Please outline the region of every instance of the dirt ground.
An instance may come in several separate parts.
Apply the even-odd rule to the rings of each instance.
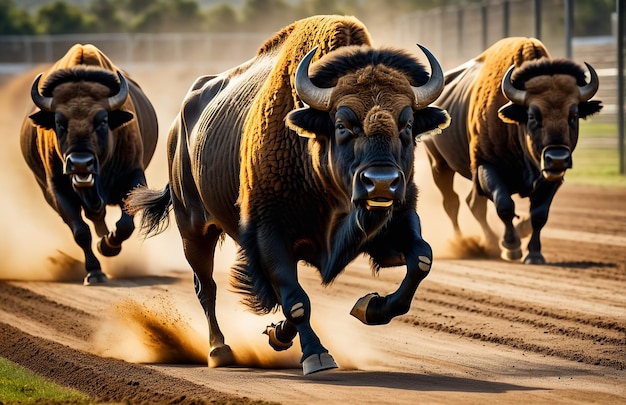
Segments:
[[[421,190],[419,208],[425,238],[434,246],[435,260],[432,272],[419,288],[409,313],[383,326],[365,326],[348,314],[356,299],[374,290],[384,294],[394,290],[404,275],[402,268],[384,269],[377,277],[371,275],[365,258],[359,258],[328,288],[321,287],[315,270],[301,267],[301,282],[313,301],[313,326],[341,368],[305,377],[301,376],[298,344],[284,353],[272,352],[262,332],[268,323],[282,319],[277,314],[260,317],[248,313],[228,287],[228,269],[234,258],[234,245],[227,239],[220,249],[216,273],[219,322],[237,358],[238,367],[215,369],[206,368],[208,326],[193,291],[192,275],[185,260],[175,226],[162,235],[146,240],[134,235],[117,258],[102,260],[105,271],[114,279],[105,287],[83,287],[81,256],[66,227],[46,203],[20,156],[17,137],[33,73],[28,72],[1,87],[0,125],[4,148],[0,152],[5,167],[0,176],[4,196],[0,212],[0,303],[0,354],[48,379],[85,392],[105,403],[229,403],[274,402],[287,404],[320,403],[369,404],[458,403],[626,403],[626,189],[596,188],[565,184],[556,197],[542,239],[548,266],[529,266],[492,259],[462,259],[448,240],[451,230],[420,149],[415,173]],[[147,173],[151,187],[161,187],[167,178],[163,150],[167,128],[196,72],[174,72],[171,80],[162,80],[157,72],[134,72],[157,108],[163,134],[158,151]],[[464,209],[461,224],[467,235],[477,235],[477,228]]]

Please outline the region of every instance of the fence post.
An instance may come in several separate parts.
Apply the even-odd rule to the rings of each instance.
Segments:
[[[534,37],[538,39],[541,39],[542,33],[541,31],[542,27],[542,1],[540,0],[534,0],[534,5],[533,9],[534,13]]]
[[[617,48],[617,105],[618,135],[619,172],[622,175],[626,174],[626,165],[624,155],[625,151],[624,122],[624,37],[624,31],[625,5],[624,0],[617,0],[616,4],[617,24],[617,36],[616,40]]]
[[[574,0],[565,0],[564,8],[565,16],[565,40],[566,58],[571,59],[573,55],[572,48],[573,26],[574,4]]]

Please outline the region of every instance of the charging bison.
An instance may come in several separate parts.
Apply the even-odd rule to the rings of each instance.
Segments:
[[[430,271],[432,256],[431,248],[421,237],[420,221],[416,211],[417,190],[413,180],[414,147],[421,133],[447,126],[449,118],[444,110],[428,106],[443,89],[443,73],[436,59],[425,49],[432,75],[409,53],[388,48],[372,49],[369,34],[360,22],[352,17],[317,16],[295,22],[267,41],[250,61],[219,75],[201,77],[193,84],[171,129],[168,144],[170,181],[162,191],[139,188],[127,199],[127,209],[135,214],[143,210],[142,225],[149,234],[162,229],[171,205],[183,240],[184,252],[195,274],[195,289],[209,322],[210,336],[209,366],[231,365],[235,359],[219,328],[215,313],[216,285],[212,277],[214,247],[224,232],[241,245],[232,272],[231,284],[245,296],[244,300],[256,313],[268,313],[281,307],[286,319],[266,330],[274,350],[288,349],[299,333],[304,375],[338,366],[310,325],[311,308],[309,298],[298,282],[297,265],[301,259],[319,269],[323,284],[329,284],[360,253],[369,253],[373,269],[406,264],[408,271],[398,290],[384,297],[372,292],[357,301],[351,313],[365,324],[383,324],[408,311],[418,285]],[[316,54],[319,59],[309,73],[309,66]]]
[[[102,283],[107,279],[92,249],[92,235],[89,227],[82,217],[82,212],[95,226],[95,230],[100,239],[97,249],[105,256],[114,256],[120,252],[122,242],[130,237],[134,229],[133,218],[124,211],[114,230],[110,232],[105,222],[106,205],[123,205],[123,200],[131,189],[146,184],[144,172],[155,150],[158,132],[156,114],[151,104],[138,85],[117,68],[102,52],[92,45],[76,44],[47,71],[37,76],[32,85],[31,96],[36,107],[23,123],[21,131],[21,147],[23,155],[43,192],[47,202],[55,209],[72,231],[75,241],[84,250],[86,271],[85,284]]]
[[[501,257],[507,260],[522,259],[520,236],[532,232],[524,264],[544,264],[545,259],[541,252],[540,232],[547,221],[549,208],[556,192],[563,180],[566,170],[572,167],[572,153],[578,141],[578,121],[600,111],[600,101],[588,101],[596,93],[599,83],[594,69],[587,64],[590,78],[587,84],[584,69],[571,61],[551,58],[547,50],[539,40],[526,38],[508,38],[499,41],[476,58],[445,74],[446,87],[436,104],[450,111],[453,125],[439,135],[425,140],[425,145],[431,164],[434,179],[443,196],[444,208],[451,220],[456,234],[460,236],[458,221],[459,199],[453,188],[455,172],[473,181],[473,187],[466,201],[482,228],[489,246],[497,246],[497,237],[488,224],[486,218],[487,198],[493,201],[498,215],[506,227],[500,243]],[[512,223],[516,216],[514,203],[511,197],[514,193],[530,199],[530,219],[526,218],[516,227]]]

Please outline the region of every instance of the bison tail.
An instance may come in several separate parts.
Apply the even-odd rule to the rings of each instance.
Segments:
[[[145,186],[138,187],[132,190],[124,201],[124,209],[128,214],[133,215],[141,213],[141,218],[140,227],[141,233],[147,237],[156,235],[164,231],[169,226],[169,215],[172,205],[172,201],[169,183],[161,190],[152,190]]]

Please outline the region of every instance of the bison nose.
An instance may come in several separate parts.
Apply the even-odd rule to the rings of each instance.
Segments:
[[[64,163],[64,174],[69,175],[72,180],[72,184],[77,187],[91,187],[94,183],[94,175],[98,173],[98,163],[96,158],[93,154],[85,152],[72,152],[66,156]]]
[[[404,199],[405,190],[404,177],[403,173],[395,167],[389,166],[370,166],[358,173],[354,186],[353,193],[353,201],[365,201],[369,209],[385,209],[391,207],[394,201],[399,201]]]
[[[566,170],[572,168],[573,166],[572,158],[570,148],[564,145],[558,145],[556,146],[548,146],[543,149],[541,157],[541,168],[543,176],[550,181],[562,180]]]

